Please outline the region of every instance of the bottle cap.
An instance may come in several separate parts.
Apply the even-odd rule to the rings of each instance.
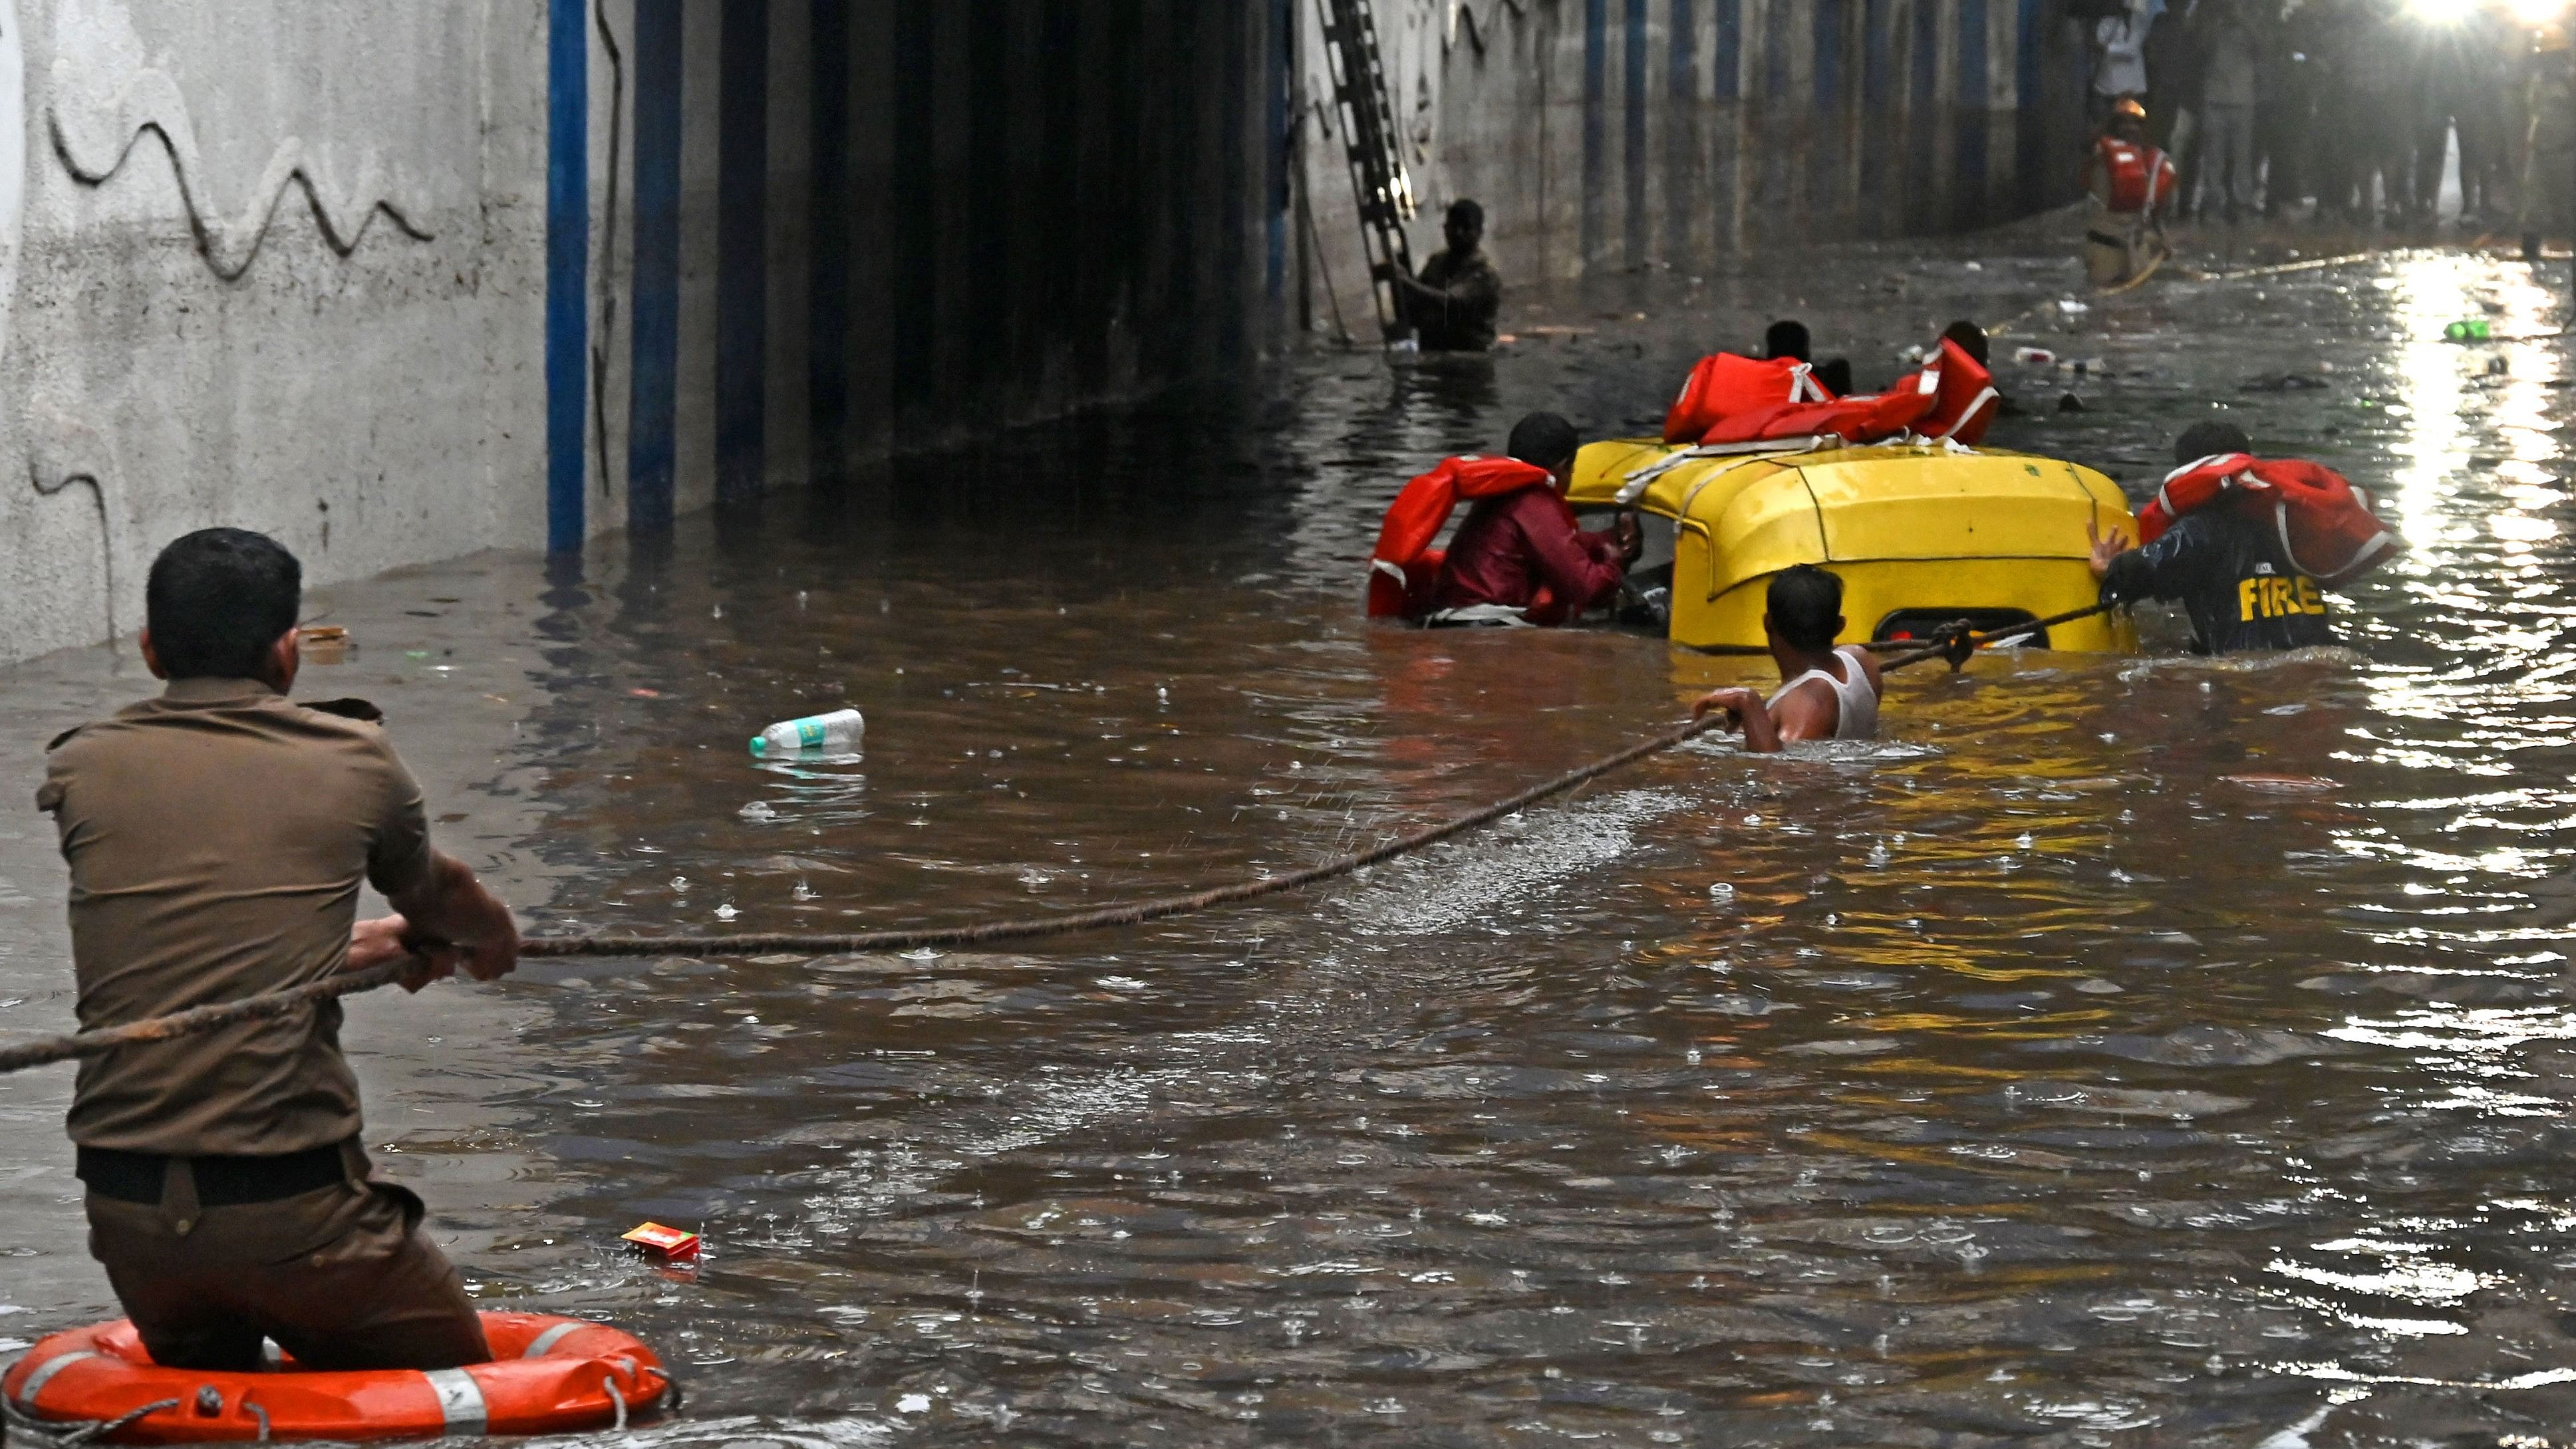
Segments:
[[[749,739],[749,751],[756,756],[765,755],[766,740],[764,736],[754,736]]]

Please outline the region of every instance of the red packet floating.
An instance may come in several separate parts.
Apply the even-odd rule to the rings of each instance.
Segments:
[[[665,1264],[693,1263],[699,1258],[700,1246],[699,1235],[648,1221],[622,1236],[641,1256]]]

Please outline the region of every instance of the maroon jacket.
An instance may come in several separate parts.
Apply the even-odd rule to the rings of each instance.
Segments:
[[[1490,603],[1526,609],[1539,604],[1542,587],[1549,598],[1532,611],[1532,623],[1560,623],[1606,601],[1614,594],[1624,574],[1618,543],[1611,533],[1580,531],[1563,499],[1548,487],[1535,486],[1476,502],[1452,541],[1432,594],[1435,610]]]

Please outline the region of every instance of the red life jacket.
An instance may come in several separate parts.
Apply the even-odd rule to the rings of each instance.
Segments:
[[[2170,159],[2159,148],[2107,135],[2097,141],[2094,193],[2111,212],[2134,213],[2160,210],[2176,191],[2176,170]]]
[[[1937,353],[1922,371],[1902,377],[1885,393],[1806,403],[1776,404],[1719,420],[1698,441],[1705,446],[1788,440],[1831,434],[1850,444],[1876,442],[1912,431],[1932,438],[1954,438],[1966,446],[1980,441],[2000,404],[1989,372],[1955,343],[1944,338]]]
[[[1371,560],[1367,600],[1368,616],[1420,618],[1429,612],[1431,592],[1446,555],[1431,546],[1460,500],[1495,497],[1554,482],[1548,470],[1515,459],[1466,456],[1445,459],[1432,470],[1410,480],[1387,510]]]
[[[1944,337],[1937,358],[1921,376],[1935,377],[1933,404],[1922,420],[1914,424],[1915,430],[1928,437],[1953,439],[1966,447],[1978,445],[2000,409],[2000,395],[1994,387],[1991,372],[1955,342]]]
[[[1916,395],[1909,378],[1904,386],[1884,394],[1859,396],[1818,403],[1776,404],[1719,421],[1699,441],[1704,447],[1774,441],[1785,442],[1830,434],[1852,444],[1875,441],[1904,433],[1932,402],[1929,394]]]
[[[2170,474],[2154,499],[2139,511],[2142,544],[2153,542],[2185,514],[2221,503],[2277,530],[2290,567],[2330,586],[2357,580],[2405,547],[2403,541],[2377,518],[2368,495],[2331,470],[2305,460],[2259,460],[2242,453],[2205,457]]]
[[[1830,401],[1833,395],[1813,378],[1809,365],[1790,358],[1760,359],[1722,352],[1699,360],[1667,415],[1663,440],[1669,444],[1702,442],[1711,429],[1726,420],[1750,412],[1787,405]]]

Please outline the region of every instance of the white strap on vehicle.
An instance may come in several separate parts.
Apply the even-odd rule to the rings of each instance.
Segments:
[[[1621,505],[1633,504],[1656,478],[1688,462],[1720,457],[1738,457],[1759,454],[1795,454],[1844,445],[1844,439],[1838,434],[1823,433],[1787,438],[1720,444],[1703,444],[1669,455],[1624,476],[1622,486],[1613,496],[1613,501]]]

